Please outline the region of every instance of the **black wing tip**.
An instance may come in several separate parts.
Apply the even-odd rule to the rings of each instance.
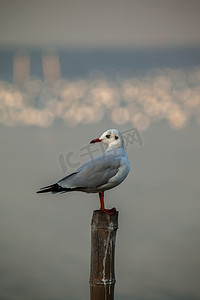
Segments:
[[[49,186],[41,188],[40,190],[35,193],[44,193],[51,192],[52,194],[59,193],[63,193],[75,191],[84,191],[85,189],[85,187],[68,188],[64,188],[60,186],[60,185],[56,183],[56,184]]]
[[[64,189],[56,183],[57,184],[50,185],[42,188],[38,191],[35,193],[46,193],[48,192],[55,193],[63,191]]]
[[[49,192],[51,191],[44,190],[40,190],[36,192],[36,193],[40,194],[38,193],[44,193]]]
[[[49,192],[53,194],[58,193],[63,193],[72,191],[76,190],[80,191],[79,190],[83,188],[64,188],[62,187],[57,183],[49,186],[47,186],[42,188],[38,191],[35,193],[47,193]]]

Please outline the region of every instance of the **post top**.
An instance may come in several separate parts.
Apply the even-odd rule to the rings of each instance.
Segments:
[[[111,230],[116,230],[118,227],[118,211],[115,211],[114,214],[110,215],[111,214],[107,214],[100,210],[94,210],[93,213],[92,219],[91,223],[92,227],[100,229]]]

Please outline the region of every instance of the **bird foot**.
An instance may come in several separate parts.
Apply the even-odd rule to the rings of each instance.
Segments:
[[[104,213],[112,215],[116,212],[116,208],[111,208],[113,209],[106,209],[102,210]]]

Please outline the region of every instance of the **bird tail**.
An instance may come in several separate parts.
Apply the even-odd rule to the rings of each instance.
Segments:
[[[57,184],[53,184],[42,188],[38,191],[35,193],[45,193],[50,192],[54,194],[55,193],[59,193],[66,192],[71,189],[63,188],[59,185],[56,183]]]

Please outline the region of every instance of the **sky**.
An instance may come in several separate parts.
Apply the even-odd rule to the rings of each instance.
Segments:
[[[140,1],[128,0],[123,1],[118,0],[100,1],[87,0],[83,2],[79,0],[69,1],[65,1],[61,0],[57,1],[47,0],[40,1],[10,0],[1,0],[0,23],[0,45],[37,46],[55,46],[80,47],[88,48],[89,47],[148,47],[167,47],[175,45],[183,45],[200,44],[199,32],[200,22],[199,18],[200,4],[198,0],[167,1],[161,0],[144,0]]]
[[[43,186],[51,184],[74,171],[76,166],[90,159],[86,150],[88,146],[95,151],[89,143],[93,139],[98,137],[108,128],[118,128],[124,135],[127,142],[127,131],[138,134],[126,146],[131,168],[127,179],[119,186],[105,193],[106,208],[115,206],[119,213],[119,226],[116,244],[116,275],[115,300],[196,300],[200,298],[199,276],[200,268],[200,242],[199,238],[200,224],[200,189],[199,185],[200,173],[200,44],[200,5],[199,1],[45,1],[6,1],[2,0],[0,14],[0,135],[1,139],[0,156],[1,173],[0,182],[0,300],[65,300],[89,300],[90,244],[90,226],[92,211],[99,208],[98,195],[77,192],[59,195],[39,195],[35,192]],[[101,148],[96,148],[95,156],[101,154]]]

